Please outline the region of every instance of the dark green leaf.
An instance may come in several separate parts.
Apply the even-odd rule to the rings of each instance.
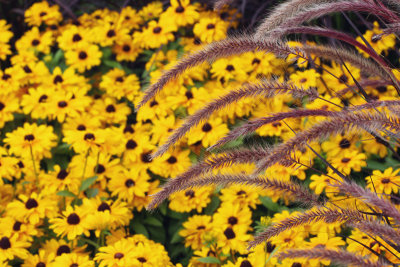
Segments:
[[[60,191],[56,193],[56,195],[64,197],[75,197],[77,196],[73,193],[67,190],[62,190],[64,191]]]
[[[147,217],[144,221],[144,223],[150,225],[158,227],[162,227],[164,225],[161,222],[154,217]]]
[[[95,183],[96,179],[98,178],[97,176],[93,176],[93,177],[88,178],[83,181],[82,182],[82,183],[80,187],[80,191],[82,192],[88,189],[91,185]]]
[[[221,264],[220,260],[214,257],[209,256],[207,257],[203,257],[196,260],[200,262],[202,263],[215,264]]]

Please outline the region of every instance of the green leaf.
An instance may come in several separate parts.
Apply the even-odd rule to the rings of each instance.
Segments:
[[[219,206],[221,201],[220,200],[218,197],[219,196],[213,195],[210,204],[205,208],[204,213],[208,215],[212,215]]]
[[[214,257],[209,256],[207,257],[203,257],[196,260],[200,262],[202,263],[215,264],[221,264],[220,260]]]
[[[88,198],[92,198],[96,196],[97,196],[97,195],[99,192],[98,188],[89,188],[88,190],[87,188],[86,194]]]
[[[158,227],[162,227],[164,225],[161,222],[154,217],[147,217],[143,222],[146,224]]]
[[[134,232],[138,234],[142,234],[144,235],[148,238],[149,238],[149,234],[147,230],[144,225],[140,223],[140,222],[136,220],[136,221],[134,220],[132,224]]]
[[[181,228],[177,230],[173,235],[170,241],[171,244],[181,243],[184,239],[179,233],[181,229]]]
[[[56,195],[64,197],[75,197],[77,196],[73,193],[67,190],[64,190],[57,192]]]
[[[270,197],[264,196],[260,196],[259,198],[262,204],[269,210],[275,212],[281,212],[282,210],[286,210],[289,209],[285,207],[280,205],[279,204],[272,201]]]
[[[86,190],[93,184],[94,184],[94,183],[98,177],[97,176],[93,176],[93,177],[88,178],[82,181],[82,183],[80,187],[80,191],[82,192]]]
[[[122,65],[119,62],[111,60],[105,60],[103,61],[104,65],[105,65],[112,68],[116,68],[123,69]]]

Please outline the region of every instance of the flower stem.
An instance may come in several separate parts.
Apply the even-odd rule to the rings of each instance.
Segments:
[[[39,187],[39,180],[38,173],[36,167],[33,151],[32,145],[30,143],[29,148],[30,146],[30,152],[33,165],[34,172],[36,180],[36,186]]]

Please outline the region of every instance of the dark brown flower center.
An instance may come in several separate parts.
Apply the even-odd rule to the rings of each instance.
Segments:
[[[0,248],[4,250],[11,248],[11,244],[9,239],[8,237],[4,237],[0,239]]]
[[[82,131],[86,130],[86,126],[81,124],[77,126],[77,130]]]
[[[240,267],[252,267],[252,264],[247,260],[243,260],[240,265]]]
[[[203,226],[199,226],[198,225],[197,230],[202,230],[206,229],[206,227],[202,225]]]
[[[307,78],[302,78],[302,80],[301,78],[299,82],[301,83],[305,83],[307,80]]]
[[[390,179],[386,178],[385,178],[380,181],[384,184],[390,183]]]
[[[78,34],[74,34],[72,40],[74,42],[78,42],[82,40],[82,37]]]
[[[342,158],[341,162],[343,163],[347,163],[352,159],[348,158]]]
[[[116,110],[114,105],[111,104],[106,107],[106,112],[111,113],[115,112]]]
[[[208,123],[205,123],[202,128],[203,133],[204,132],[208,132],[212,130],[212,126]]]
[[[40,262],[36,264],[36,267],[46,267],[46,264],[42,262]]]
[[[68,105],[69,104],[65,101],[62,101],[58,102],[58,107],[63,108],[67,107]]]
[[[56,84],[64,82],[63,81],[63,79],[61,75],[56,75],[54,78],[53,83]]]
[[[131,48],[129,45],[125,44],[126,45],[123,45],[122,49],[124,52],[128,52],[132,49]]]
[[[302,267],[302,264],[297,262],[296,262],[292,264],[291,267]]]
[[[30,209],[38,207],[38,203],[35,199],[31,198],[27,200],[25,204],[25,207],[28,209]]]
[[[128,188],[132,187],[136,184],[135,183],[132,179],[129,179],[125,181],[125,186]]]
[[[2,79],[3,80],[5,81],[11,78],[11,75],[7,74],[3,74]]]
[[[151,153],[145,153],[141,154],[141,159],[143,163],[148,163],[152,162],[151,155]]]
[[[124,254],[122,253],[118,253],[120,252],[114,254],[114,256],[115,259],[120,259],[124,257]]]
[[[95,140],[95,138],[94,134],[90,133],[86,133],[84,136],[84,140]]]
[[[0,103],[0,111],[4,109],[5,108],[5,104],[1,102]]]
[[[95,172],[98,174],[104,173],[106,169],[105,169],[104,165],[100,164],[98,164],[96,169],[96,166],[95,168]]]
[[[236,236],[232,228],[228,227],[224,232],[224,234],[226,237],[226,238],[230,240],[230,239],[234,239]]]
[[[232,216],[228,218],[228,222],[230,225],[234,225],[238,223],[238,219],[236,217]]]
[[[57,250],[56,255],[59,256],[65,253],[67,253],[67,254],[71,252],[70,248],[66,245],[61,245]]]
[[[152,107],[158,105],[158,102],[154,100],[150,102],[150,107]]]
[[[176,157],[172,156],[170,156],[167,161],[169,164],[173,164],[177,162],[177,161]]]
[[[277,246],[271,243],[272,242],[267,242],[266,247],[266,248],[267,253],[272,253],[276,247]]]
[[[185,196],[189,197],[190,199],[194,197],[195,196],[195,192],[192,190],[188,190],[185,192]]]
[[[140,257],[139,256],[138,261],[142,263],[147,262],[147,261],[144,257]]]
[[[48,98],[48,96],[47,95],[43,95],[39,98],[38,102],[41,103],[45,102]]]
[[[175,10],[176,13],[183,13],[185,9],[181,6],[178,6]]]
[[[109,30],[107,33],[107,37],[109,37],[110,38],[115,36],[116,34],[117,33],[113,30]]]
[[[339,82],[345,84],[348,82],[348,77],[344,74],[339,77]]]
[[[122,83],[124,80],[125,79],[121,76],[120,76],[116,78],[116,81]]]
[[[46,15],[47,15],[47,13],[43,11],[43,12],[40,13],[39,16],[42,17]]]
[[[252,65],[257,64],[259,64],[261,62],[258,58],[254,58],[252,62]]]
[[[156,26],[153,30],[153,33],[157,34],[161,32],[162,30],[162,28],[157,26],[157,28]]]
[[[130,139],[126,144],[126,149],[135,149],[137,146],[137,144],[134,140]]]
[[[111,209],[109,205],[105,202],[102,202],[98,207],[98,208],[97,210],[102,212],[107,210],[111,211]]]
[[[34,46],[36,46],[40,44],[40,41],[36,39],[32,40],[31,44]]]
[[[341,140],[339,144],[340,148],[345,149],[350,147],[351,143],[348,141],[350,140],[348,140],[344,138],[344,139]]]
[[[27,65],[23,67],[23,69],[25,72],[26,73],[32,73],[32,71],[29,66],[27,66]]]
[[[187,98],[188,99],[192,99],[193,97],[193,93],[191,91],[187,91],[185,94],[185,95]]]
[[[13,226],[13,230],[16,231],[20,231],[20,230],[22,223],[18,221],[16,221]]]
[[[210,29],[208,30],[213,29],[215,28],[215,24],[210,23],[210,24],[207,25],[207,29]]]
[[[76,225],[80,223],[80,217],[75,213],[70,214],[67,218],[67,223],[71,225]]]
[[[88,56],[86,52],[85,51],[81,51],[81,53],[80,51],[78,55],[79,59],[83,60],[87,58]]]
[[[60,170],[60,171],[57,175],[57,179],[63,180],[67,177],[69,173],[65,170]]]
[[[226,70],[230,72],[234,70],[235,70],[234,66],[229,64],[229,65],[226,66]]]

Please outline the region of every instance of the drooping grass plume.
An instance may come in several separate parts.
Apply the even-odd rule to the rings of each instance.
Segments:
[[[338,188],[341,192],[354,197],[363,201],[371,205],[378,207],[382,211],[384,215],[391,217],[400,223],[400,213],[398,209],[389,201],[385,199],[380,197],[376,194],[369,190],[364,188],[352,181],[347,182],[343,182],[336,184],[332,184],[331,186]]]
[[[344,250],[333,250],[321,248],[316,248],[309,249],[289,249],[283,252],[279,253],[278,257],[281,259],[288,258],[297,258],[318,259],[322,259],[329,260],[335,263],[354,266],[367,267],[381,267],[388,266],[378,262],[374,262],[368,259],[369,258],[364,258],[348,252]]]
[[[362,221],[354,222],[350,223],[350,225],[362,231],[362,232],[381,237],[385,242],[390,243],[400,244],[400,233],[392,227],[386,224],[383,224],[378,221],[373,220],[375,221]]]
[[[173,145],[181,139],[184,135],[201,122],[207,120],[215,111],[220,110],[244,98],[262,96],[266,98],[270,98],[282,94],[289,93],[298,98],[307,96],[312,100],[319,96],[315,90],[303,90],[287,83],[283,83],[276,81],[271,81],[263,80],[258,83],[250,84],[244,86],[236,90],[231,91],[227,94],[209,103],[203,108],[187,118],[183,124],[176,130],[173,133],[168,139],[151,157],[157,157],[163,154]]]
[[[338,112],[334,111],[330,111],[319,109],[297,109],[287,112],[281,112],[272,114],[268,117],[264,117],[252,120],[230,131],[226,136],[221,139],[214,145],[209,148],[209,150],[219,147],[238,138],[242,136],[248,135],[252,133],[259,128],[267,124],[269,124],[289,118],[296,118],[316,116],[322,116],[326,117],[335,116]]]
[[[306,204],[315,205],[319,205],[318,196],[313,194],[305,188],[299,185],[274,179],[270,179],[258,177],[252,177],[242,174],[234,174],[230,175],[218,175],[202,176],[198,178],[184,181],[178,187],[170,188],[168,195],[160,192],[155,195],[152,201],[146,209],[151,209],[168,197],[172,193],[185,190],[191,188],[212,185],[221,185],[225,186],[235,184],[254,186],[259,187],[262,189],[268,189],[278,191],[287,194],[289,194],[298,200]]]
[[[214,4],[214,10],[219,11],[217,10],[221,10],[225,5],[229,5],[235,0],[217,0]]]
[[[289,217],[269,227],[265,230],[256,236],[255,236],[254,240],[249,243],[249,247],[253,247],[285,231],[296,227],[314,222],[323,221],[327,223],[342,222],[349,222],[347,221],[357,222],[362,220],[366,220],[365,216],[355,210],[349,209],[325,208],[322,207]]]
[[[196,66],[206,61],[211,62],[219,58],[227,57],[240,54],[251,51],[266,51],[281,55],[298,54],[302,50],[299,48],[291,48],[284,44],[273,42],[258,40],[251,36],[244,36],[237,38],[232,38],[210,44],[203,49],[193,54],[187,56],[182,59],[173,67],[167,71],[153,84],[147,89],[144,96],[136,108],[139,108],[149,101],[169,82],[176,78],[188,69]]]
[[[332,0],[291,0],[276,6],[268,16],[264,20],[260,26],[259,29],[263,28],[262,32],[267,32],[277,28],[289,18],[295,15],[306,8],[312,6],[316,4],[320,4],[328,2],[335,2]],[[256,36],[257,38],[262,36]]]
[[[253,148],[228,151],[223,153],[212,156],[196,164],[191,167],[186,171],[175,178],[168,181],[159,192],[154,195],[151,202],[146,208],[150,210],[153,209],[162,202],[169,197],[172,193],[177,191],[179,187],[191,180],[199,176],[220,168],[230,166],[234,164],[247,163],[251,162],[255,162],[268,155],[269,151],[267,147],[258,146]]]
[[[387,69],[389,69],[388,65],[374,50],[359,42],[351,36],[349,35],[335,30],[318,27],[297,26],[299,27],[281,28],[272,32],[268,35],[273,39],[279,39],[283,36],[289,34],[296,33],[305,34],[309,34],[327,37],[332,38],[343,41],[355,47],[357,47],[365,52]],[[336,47],[328,49],[324,49],[324,52],[328,52],[330,54],[325,55],[317,50],[324,46],[314,46],[315,54],[324,58],[330,55],[330,59],[338,62],[338,56],[336,51],[341,49]],[[373,64],[371,63],[367,64],[369,60],[365,59],[361,60],[354,60],[355,54],[354,52],[351,54],[346,54],[346,58],[350,58],[350,59],[357,64],[354,65],[361,68],[362,70],[361,66],[357,66],[360,61],[363,65],[370,66]],[[388,74],[382,72],[378,75],[388,78]],[[368,68],[374,72],[379,71],[379,64],[376,71],[372,67]],[[343,58],[343,62],[347,60]]]
[[[281,163],[289,157],[291,152],[304,148],[307,143],[324,137],[348,131],[355,128],[375,134],[380,137],[379,131],[383,129],[390,131],[399,132],[400,128],[399,120],[396,118],[390,117],[382,113],[363,113],[365,112],[356,113],[344,112],[342,115],[320,123],[316,124],[310,128],[300,132],[286,142],[276,146],[271,153],[271,154],[261,161],[257,169],[254,173],[256,175],[273,165],[281,161]]]
[[[363,80],[359,81],[360,86],[365,87],[370,87],[377,88],[387,86],[393,83],[385,80],[373,80],[365,79],[367,80]],[[353,92],[359,88],[355,85],[353,85],[336,92],[336,96],[340,97],[351,91],[352,92]]]
[[[304,22],[321,17],[328,14],[339,12],[345,12],[349,11],[354,12],[366,12],[380,17],[385,20],[389,23],[396,23],[396,18],[393,13],[389,10],[376,4],[372,1],[368,0],[364,0],[362,1],[338,1],[330,3],[324,3],[315,5],[300,12],[296,12],[292,17],[286,18],[285,22],[279,25],[282,28],[288,28],[300,25]],[[272,29],[265,27],[263,22],[258,28],[254,36],[258,39],[263,39],[266,34]]]

